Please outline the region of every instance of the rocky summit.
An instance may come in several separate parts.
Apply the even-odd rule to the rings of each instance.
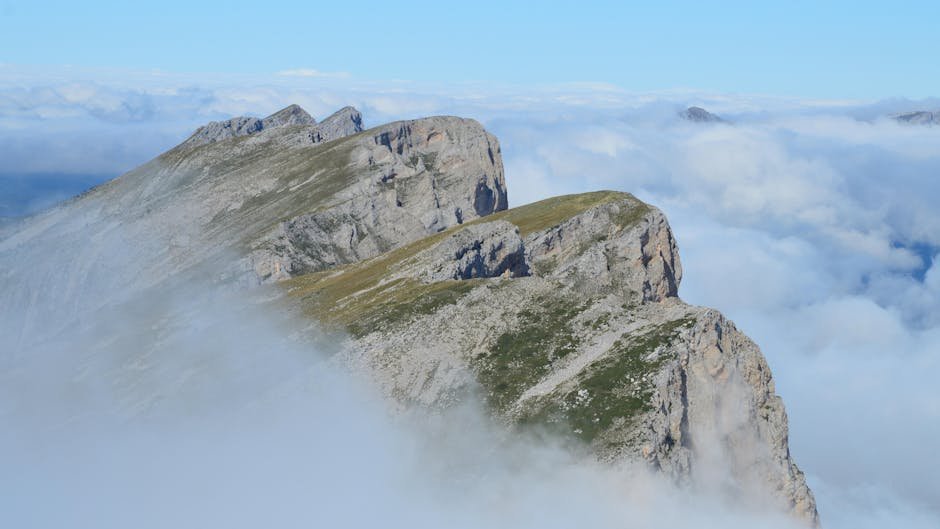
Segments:
[[[724,119],[700,107],[695,106],[691,106],[679,113],[679,116],[683,119],[687,121],[699,123],[722,123],[727,121]]]
[[[335,139],[362,131],[362,118],[360,113],[352,107],[346,107],[330,116],[318,125],[315,119],[298,105],[291,105],[262,119],[242,116],[223,121],[211,122],[199,128],[184,142],[183,146],[194,147],[232,138],[254,134],[267,130],[288,126],[302,126],[308,129],[307,137],[311,143],[318,143]]]
[[[392,123],[362,131],[361,114],[350,106],[319,122],[294,105],[263,119],[239,118],[205,125],[179,146],[93,191],[2,232],[0,258],[9,271],[0,285],[15,297],[13,281],[40,284],[56,292],[56,302],[75,307],[85,300],[80,282],[103,278],[118,291],[129,285],[158,290],[182,275],[209,271],[212,279],[239,289],[272,291],[276,302],[343,336],[336,358],[369,378],[398,406],[441,409],[481,396],[494,418],[508,426],[560,436],[609,464],[640,463],[689,487],[719,481],[737,499],[771,497],[777,506],[812,525],[818,524],[814,498],[789,452],[787,417],[765,358],[754,343],[716,310],[688,305],[678,297],[682,268],[675,237],[663,212],[625,192],[605,191],[557,197],[510,209],[499,141],[474,120],[438,116]],[[30,247],[69,252],[72,278],[51,286],[40,253],[29,254]],[[54,313],[34,322],[27,311],[0,315],[20,319],[21,340],[28,340],[30,326],[55,327]],[[137,252],[133,267],[115,250],[129,245]],[[96,245],[75,240],[78,228]],[[12,306],[37,302],[24,294]]]

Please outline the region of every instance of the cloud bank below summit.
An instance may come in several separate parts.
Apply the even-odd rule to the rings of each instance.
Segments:
[[[0,85],[0,157],[7,162],[2,172],[25,174],[40,172],[119,174],[169,148],[207,120],[249,113],[259,115],[296,102],[319,118],[348,103],[361,108],[368,124],[432,114],[453,114],[476,118],[501,139],[512,206],[555,195],[607,188],[629,191],[665,210],[676,233],[686,274],[680,293],[687,301],[722,309],[763,348],[791,419],[791,448],[817,494],[825,527],[936,527],[940,521],[940,464],[932,451],[940,442],[940,395],[933,380],[940,364],[940,214],[934,205],[939,198],[940,128],[902,126],[880,117],[888,113],[940,106],[937,101],[822,101],[696,93],[630,94],[608,86],[583,85],[524,90],[507,87],[419,87],[406,83],[370,83],[316,76],[237,84],[141,74],[139,79],[58,82],[46,76],[22,75],[19,82]],[[734,121],[733,125],[697,125],[679,121],[675,111],[694,103]]]
[[[791,449],[816,491],[822,521],[828,527],[931,526],[940,521],[940,487],[934,478],[940,470],[932,449],[940,440],[940,396],[933,381],[940,364],[940,238],[940,216],[934,207],[940,188],[933,176],[940,171],[939,129],[902,127],[887,121],[868,123],[834,113],[784,116],[730,125],[696,126],[680,123],[654,127],[618,117],[598,120],[596,116],[536,124],[520,123],[492,127],[502,139],[513,200],[528,201],[546,195],[600,187],[628,190],[664,209],[677,235],[685,272],[680,295],[689,302],[717,307],[734,319],[765,351],[791,418]]]

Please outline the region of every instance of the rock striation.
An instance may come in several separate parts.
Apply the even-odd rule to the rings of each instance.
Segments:
[[[683,273],[675,238],[662,212],[626,193],[607,191],[557,197],[509,210],[499,142],[477,122],[454,117],[436,117],[391,123],[363,131],[360,113],[348,106],[319,123],[293,105],[262,120],[243,118],[208,124],[181,145],[142,166],[66,204],[17,224],[0,236],[0,286],[14,311],[0,306],[0,316],[21,334],[7,338],[24,347],[37,328],[47,333],[70,324],[62,314],[28,310],[32,303],[90,315],[103,307],[88,306],[84,285],[106,285],[115,291],[109,311],[120,307],[127,290],[162,292],[184,277],[205,276],[234,288],[270,283],[271,302],[293,309],[343,336],[336,359],[365,374],[397,405],[439,409],[481,396],[492,415],[508,426],[566,437],[604,462],[643,464],[689,487],[721,488],[737,499],[771,503],[812,525],[818,524],[814,498],[788,449],[787,417],[768,366],[758,347],[716,310],[688,305],[677,296]],[[61,252],[71,262],[67,274],[44,268],[49,252]]]
[[[357,138],[355,145],[348,145],[346,172],[356,175],[355,181],[339,182],[333,203],[319,207],[315,211],[284,220],[264,239],[256,242],[250,256],[251,268],[262,281],[274,281],[372,257],[401,245],[506,208],[507,196],[498,141],[476,122],[453,117],[437,117],[396,123],[375,129]],[[344,109],[337,121],[343,121],[351,114]]]

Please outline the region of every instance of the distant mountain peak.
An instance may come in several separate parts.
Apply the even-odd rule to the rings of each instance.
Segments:
[[[711,123],[725,122],[724,119],[698,106],[691,106],[679,113],[680,117],[688,121],[695,122],[713,122]]]
[[[362,114],[355,108],[351,106],[345,106],[324,119],[316,128],[310,137],[316,142],[321,142],[328,141],[360,132],[363,130]]]
[[[903,124],[920,125],[940,125],[940,110],[934,111],[933,112],[920,110],[897,114],[893,115],[892,118],[898,122]]]
[[[292,125],[298,125],[310,128],[308,136],[311,142],[316,143],[334,140],[363,130],[361,113],[353,107],[347,105],[318,124],[316,120],[299,105],[292,104],[262,119],[244,116],[236,117],[227,120],[211,122],[197,129],[182,145],[186,147],[195,147],[236,137],[252,135],[264,131]]]
[[[284,125],[316,125],[316,120],[300,106],[295,104],[292,104],[263,119],[262,121],[264,128],[274,127]]]

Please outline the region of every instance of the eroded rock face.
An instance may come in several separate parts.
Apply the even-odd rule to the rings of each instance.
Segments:
[[[720,483],[742,497],[750,496],[753,502],[770,502],[813,525],[819,525],[815,502],[802,473],[791,459],[788,448],[788,422],[782,401],[775,393],[771,372],[757,346],[716,310],[700,309],[672,363],[657,374],[651,409],[643,418],[643,455],[656,467],[680,479],[708,483]]]
[[[360,112],[351,106],[347,106],[324,119],[317,127],[312,139],[315,143],[330,141],[357,133],[363,131],[363,120]]]
[[[316,120],[297,104],[293,104],[263,119],[262,122],[264,128],[271,128],[286,125],[316,125]]]
[[[264,128],[263,120],[251,117],[236,117],[228,120],[211,122],[197,129],[190,138],[185,141],[183,145],[190,146],[197,146],[242,136],[258,133]]]
[[[5,262],[12,287],[4,289],[12,306],[61,307],[61,314],[46,313],[42,319],[24,310],[0,311],[0,315],[16,325],[24,339],[58,327],[75,310],[93,312],[96,307],[84,305],[102,297],[86,291],[104,285],[119,292],[135,288],[149,288],[195,270],[209,274],[217,281],[246,285],[289,277],[303,270],[317,270],[373,255],[476,216],[472,206],[479,185],[497,190],[503,208],[506,202],[501,160],[491,164],[488,150],[499,151],[498,143],[476,121],[453,118],[432,118],[386,125],[367,132],[312,144],[307,124],[282,124],[256,133],[194,146],[183,144],[72,201],[42,213],[0,241],[0,257],[18,252],[18,258]],[[375,136],[403,126],[439,135],[447,141],[413,141],[413,148],[398,155],[376,141]],[[36,263],[45,263],[49,251],[68,255],[70,275],[51,270],[38,274]],[[348,110],[339,113],[349,118],[356,129],[356,113]]]
[[[262,119],[250,117],[238,117],[227,120],[209,123],[196,130],[181,146],[190,148],[226,140],[237,137],[248,136],[275,129],[292,126],[300,127],[304,132],[303,136],[308,143],[327,142],[363,131],[362,115],[354,108],[347,106],[333,114],[318,125],[314,118],[298,105],[292,104]]]
[[[251,267],[262,281],[282,280],[301,273],[316,271],[370,257],[462,223],[505,209],[507,198],[498,141],[475,121],[448,117],[438,117],[390,124],[356,137],[349,150],[346,173],[358,175],[340,190],[334,204],[312,213],[281,222],[268,241],[261,243],[251,256]]]
[[[675,240],[664,216],[659,210],[635,200],[625,199],[594,208],[528,238],[526,244],[528,256],[536,270],[542,269],[546,275],[568,282],[577,282],[585,291],[602,292],[617,288],[625,298],[639,298],[643,301],[659,301],[677,295],[682,272]],[[604,240],[604,245],[595,244]]]
[[[423,281],[429,283],[447,280],[463,280],[477,278],[510,277],[520,277],[530,274],[523,241],[516,226],[503,220],[472,225],[459,231],[416,258],[422,269],[411,273]]]

